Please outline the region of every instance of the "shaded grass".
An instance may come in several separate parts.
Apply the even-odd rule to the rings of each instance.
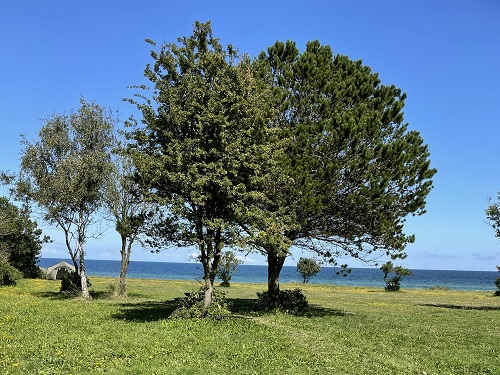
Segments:
[[[176,306],[175,299],[199,287],[198,282],[129,279],[127,283],[129,298],[122,299],[112,298],[109,292],[112,279],[92,277],[94,300],[90,302],[59,297],[59,283],[45,280],[22,280],[17,287],[0,288],[0,374],[84,374],[102,372],[114,374],[421,374],[500,374],[500,299],[483,292],[440,290],[404,290],[398,293],[386,293],[383,289],[293,284],[281,286],[290,289],[301,287],[312,306],[309,312],[301,316],[282,314],[263,314],[253,310],[257,291],[263,291],[265,284],[233,284],[225,289],[234,317],[223,321],[167,319]]]

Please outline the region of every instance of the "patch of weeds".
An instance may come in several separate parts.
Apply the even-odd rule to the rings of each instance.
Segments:
[[[433,286],[428,289],[432,290],[440,290],[444,291],[451,290],[449,287],[436,285],[437,286]]]

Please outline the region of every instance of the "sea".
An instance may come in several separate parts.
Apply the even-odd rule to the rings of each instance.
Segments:
[[[430,270],[416,269],[411,269],[413,275],[403,279],[401,283],[402,288],[425,289],[438,287],[459,290],[468,290],[491,291],[496,290],[495,279],[499,276],[499,272],[487,271]],[[201,280],[203,273],[201,264],[193,262],[188,263],[131,261],[127,273],[127,278],[186,280]],[[332,267],[323,267],[319,273],[308,282],[312,284],[322,284],[352,286],[384,287],[383,274],[379,268],[353,268],[351,273],[344,277],[337,274],[338,270]],[[248,283],[267,283],[267,265],[239,265],[236,271],[232,276],[231,282]],[[88,277],[97,276],[114,277],[118,278],[120,270],[120,260],[97,260],[87,259],[85,263]],[[295,266],[284,266],[280,275],[280,283],[302,283],[302,279]],[[49,258],[40,258],[38,265],[43,268],[47,268],[61,261],[72,263],[69,259]]]

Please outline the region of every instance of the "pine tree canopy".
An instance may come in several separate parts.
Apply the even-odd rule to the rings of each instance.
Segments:
[[[378,248],[395,256],[404,256],[403,250],[406,244],[415,238],[402,232],[406,215],[419,215],[425,213],[425,199],[432,187],[431,177],[437,172],[430,167],[428,148],[417,131],[409,130],[403,118],[403,108],[406,95],[393,85],[389,86],[382,85],[378,75],[360,61],[354,61],[343,55],[334,56],[329,46],[323,46],[317,41],[309,42],[304,52],[300,52],[292,41],[277,42],[259,55],[253,64],[255,70],[273,89],[273,105],[276,110],[269,123],[275,138],[284,144],[284,151],[279,155],[281,168],[268,171],[271,181],[284,181],[282,188],[272,188],[271,204],[265,207],[268,217],[277,212],[287,211],[287,221],[280,223],[282,235],[295,244],[311,248],[333,261],[337,256],[348,255],[367,260]]]

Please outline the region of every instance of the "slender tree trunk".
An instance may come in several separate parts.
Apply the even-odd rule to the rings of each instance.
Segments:
[[[80,273],[79,269],[79,265],[77,261],[77,253],[78,249],[77,248],[74,252],[72,248],[71,249],[71,244],[69,238],[69,232],[65,228],[61,226],[63,228],[65,235],[65,242],[70,256],[72,261],[75,268],[75,272],[79,274]]]
[[[270,247],[267,251],[268,269],[268,289],[269,297],[273,300],[277,300],[279,293],[280,289],[279,282],[279,276],[285,261],[286,255],[279,254],[274,247]]]
[[[79,272],[80,272],[81,283],[82,297],[85,300],[90,300],[92,299],[88,289],[87,283],[87,279],[85,265],[85,255],[83,246],[84,242],[84,226],[81,220],[81,215],[80,220],[78,228],[78,237],[77,242],[78,240],[77,246],[80,263],[80,268]]]
[[[131,247],[132,243],[130,241],[127,246],[127,237],[123,235],[121,237],[122,244],[121,249],[121,266],[119,280],[119,289],[118,293],[120,297],[126,297],[126,275],[130,261]]]
[[[79,241],[78,246],[79,250],[80,266],[81,287],[82,291],[82,298],[86,300],[91,300],[92,298],[89,292],[87,284],[87,279],[85,267],[83,244]]]

